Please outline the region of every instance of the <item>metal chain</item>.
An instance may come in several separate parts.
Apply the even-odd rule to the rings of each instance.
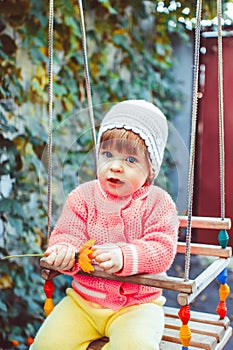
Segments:
[[[48,32],[48,52],[49,56],[48,69],[48,111],[49,115],[48,138],[47,153],[48,161],[47,159],[48,165],[48,190],[47,196],[48,206],[47,211],[48,209],[48,223],[47,234],[49,239],[51,231],[51,226],[52,204],[52,132],[53,110],[53,27],[54,9],[54,5],[53,0],[50,0],[49,5],[49,9]]]
[[[188,188],[188,217],[186,239],[185,264],[185,269],[184,278],[186,282],[189,279],[190,263],[191,239],[191,227],[193,198],[194,176],[195,149],[196,137],[197,117],[198,95],[198,86],[199,64],[200,40],[201,22],[202,4],[202,0],[197,0],[196,7],[196,16],[195,39],[194,58],[193,81],[193,87],[192,110],[192,123],[191,130],[190,153],[189,165]]]
[[[79,9],[80,15],[80,19],[82,38],[82,49],[84,64],[84,73],[86,86],[86,90],[89,109],[89,114],[91,127],[93,143],[94,147],[94,152],[95,170],[96,168],[96,138],[95,125],[93,108],[92,99],[91,88],[89,70],[88,66],[87,49],[87,42],[86,37],[85,22],[84,18],[82,0],[78,0]]]
[[[225,217],[225,158],[224,135],[224,113],[223,90],[223,63],[222,40],[222,0],[217,0],[217,6],[218,28],[218,95],[219,117],[219,146],[220,168],[220,195],[221,215],[222,221]]]

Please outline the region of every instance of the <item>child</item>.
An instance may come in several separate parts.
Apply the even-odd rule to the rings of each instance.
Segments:
[[[160,110],[151,103],[141,100],[130,100],[116,104],[106,115],[101,124],[98,142],[97,179],[81,185],[70,193],[59,219],[50,237],[46,261],[53,267],[73,276],[72,287],[67,290],[67,295],[55,308],[45,321],[38,333],[30,350],[86,350],[91,342],[104,336],[109,337],[109,342],[102,349],[107,350],[158,350],[164,327],[164,316],[162,306],[165,302],[160,289],[146,286],[108,280],[77,274],[79,267],[74,258],[75,254],[83,243],[90,239],[96,240],[92,256],[95,263],[107,273],[124,276],[141,273],[162,274],[170,267],[176,252],[178,229],[178,219],[175,206],[170,196],[163,190],[152,184],[159,171],[163,157],[168,131],[166,119]]]

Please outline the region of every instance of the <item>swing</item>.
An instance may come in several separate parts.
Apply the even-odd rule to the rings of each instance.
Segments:
[[[221,0],[217,0],[218,20],[218,50],[219,98],[219,123],[220,181],[221,203],[221,218],[196,217],[192,216],[193,187],[194,183],[194,161],[195,153],[198,88],[199,55],[200,43],[200,28],[202,4],[202,0],[197,0],[196,11],[196,28],[193,83],[192,120],[188,190],[188,217],[179,217],[181,228],[186,228],[186,243],[178,242],[177,253],[185,254],[185,266],[184,279],[169,276],[165,277],[145,274],[122,277],[114,275],[108,275],[96,269],[92,274],[93,278],[96,277],[163,288],[178,292],[177,300],[180,307],[179,312],[176,308],[164,307],[165,315],[165,327],[163,336],[160,346],[161,350],[167,349],[172,350],[181,349],[196,350],[200,349],[219,350],[223,348],[231,336],[232,332],[229,319],[226,315],[226,300],[231,290],[226,283],[227,275],[226,268],[231,257],[231,248],[227,247],[228,237],[226,230],[231,229],[231,221],[225,217],[224,198],[224,151],[223,108],[222,63]],[[48,178],[48,233],[50,233],[51,201],[51,184],[52,114],[52,60],[53,50],[52,46],[53,32],[53,0],[50,0],[49,29],[49,127],[48,150],[49,159]],[[220,284],[219,294],[220,301],[217,307],[218,315],[190,311],[190,304],[217,276]],[[95,131],[87,60],[85,31],[82,2],[79,0],[80,15],[83,40],[83,52],[87,95],[94,142],[95,144]],[[219,231],[219,245],[208,245],[191,243],[191,232],[192,228],[210,228]],[[190,259],[190,254],[209,256],[218,258],[212,263],[198,276],[193,280],[189,279]],[[46,280],[45,284],[46,302],[45,307],[49,313],[52,308],[53,285],[51,280],[58,272],[50,270],[42,258],[41,263],[42,277]],[[90,343],[88,350],[100,350],[109,340],[105,337]]]

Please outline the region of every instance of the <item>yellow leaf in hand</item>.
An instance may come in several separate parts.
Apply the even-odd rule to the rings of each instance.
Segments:
[[[91,249],[94,244],[95,244],[95,240],[93,239],[91,239],[83,244],[80,249],[78,254],[77,261],[78,262],[81,269],[85,272],[90,273],[93,271],[94,271],[94,267],[92,265],[92,258],[91,260],[92,249]]]

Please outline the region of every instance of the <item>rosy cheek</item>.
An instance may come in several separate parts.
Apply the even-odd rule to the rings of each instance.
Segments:
[[[98,165],[97,172],[97,176],[101,176],[106,170],[106,164],[102,163],[99,163]]]

